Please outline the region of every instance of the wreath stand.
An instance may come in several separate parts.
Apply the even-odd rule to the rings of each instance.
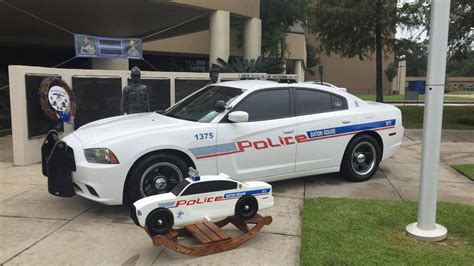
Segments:
[[[192,256],[203,256],[217,253],[233,249],[243,244],[252,238],[266,225],[272,224],[272,216],[262,216],[257,214],[252,219],[244,220],[236,216],[232,216],[217,222],[204,222],[188,225],[183,228],[173,229],[169,233],[162,235],[152,236],[145,226],[145,229],[152,239],[155,246],[162,246],[179,253]],[[244,234],[233,238],[225,231],[220,229],[230,223],[232,224]],[[200,244],[189,246],[182,245],[178,242],[178,238],[190,236],[196,239]],[[249,225],[254,225],[250,230]]]

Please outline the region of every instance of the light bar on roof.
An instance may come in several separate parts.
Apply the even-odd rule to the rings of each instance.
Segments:
[[[249,79],[268,80],[297,80],[297,75],[293,74],[274,74],[256,73],[242,73],[239,75],[240,79]]]
[[[272,80],[295,80],[297,79],[297,75],[293,74],[267,74],[267,79]]]
[[[243,73],[239,74],[240,79],[267,79],[267,74],[263,73]]]

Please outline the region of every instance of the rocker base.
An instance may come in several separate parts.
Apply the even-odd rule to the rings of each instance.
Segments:
[[[256,213],[255,217],[249,220],[243,220],[237,216],[232,216],[217,222],[205,222],[188,225],[183,228],[177,229],[173,229],[168,233],[164,235],[158,235],[153,237],[149,234],[152,239],[155,246],[164,246],[169,249],[182,254],[193,256],[204,256],[221,252],[233,249],[243,244],[252,238],[266,225],[272,224],[272,216],[262,216]],[[232,238],[221,228],[225,226],[230,223],[244,233],[238,237]],[[192,246],[186,246],[179,243],[178,238],[187,236],[191,236],[202,244]],[[254,225],[250,230],[249,225],[252,224]],[[144,229],[149,233],[148,228]]]

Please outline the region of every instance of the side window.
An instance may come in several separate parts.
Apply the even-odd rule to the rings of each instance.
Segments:
[[[296,115],[303,115],[320,113],[325,112],[332,111],[331,95],[326,93],[314,90],[298,89],[296,91]]]
[[[347,109],[347,105],[345,100],[344,99],[344,98],[334,95],[331,95],[332,109],[335,110],[340,110]]]
[[[303,115],[314,114],[332,111],[341,110],[347,109],[347,104],[344,98],[342,97],[320,91],[308,89],[296,89],[295,93],[296,95],[296,115]]]
[[[288,89],[273,89],[254,93],[242,101],[233,111],[246,111],[249,115],[249,122],[258,121],[269,120],[290,117],[290,98]]]
[[[232,181],[211,181],[207,182],[202,182],[193,184],[188,187],[182,194],[183,196],[186,195],[190,195],[206,193],[225,190],[236,189],[237,187],[237,183]]]

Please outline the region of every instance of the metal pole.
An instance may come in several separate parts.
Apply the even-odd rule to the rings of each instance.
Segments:
[[[433,241],[439,241],[447,238],[447,229],[443,226],[435,223],[436,219],[437,192],[438,174],[440,151],[443,107],[447,54],[447,48],[449,24],[450,0],[433,0],[431,6],[431,18],[429,38],[429,51],[426,90],[426,96],[424,112],[423,137],[422,156],[418,214],[418,222],[410,224],[405,228],[409,235],[420,240]]]

